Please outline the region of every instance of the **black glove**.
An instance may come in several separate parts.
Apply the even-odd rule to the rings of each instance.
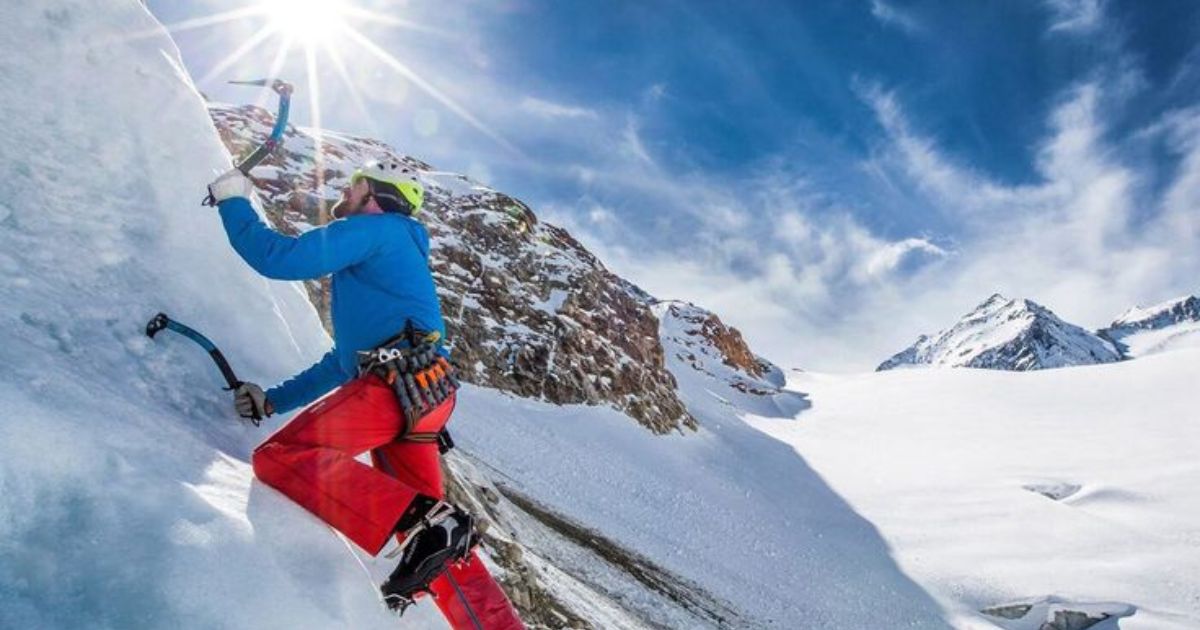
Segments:
[[[260,386],[254,383],[244,382],[234,392],[234,402],[237,413],[243,418],[250,419],[257,425],[262,418],[269,417],[273,412],[273,406],[267,398]]]

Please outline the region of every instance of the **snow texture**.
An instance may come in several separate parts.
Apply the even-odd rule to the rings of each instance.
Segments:
[[[1067,626],[1041,626],[1054,613],[1046,608],[1012,624],[978,612],[988,608],[1049,598],[1074,611],[1096,611],[1088,605],[1107,602],[1104,611],[1132,615],[1118,621],[1122,630],[1200,628],[1200,495],[1200,466],[1194,452],[1200,441],[1200,414],[1195,385],[1200,377],[1200,350],[1181,351],[1111,364],[1027,373],[974,370],[903,370],[857,375],[792,374],[788,385],[808,392],[814,404],[797,422],[766,418],[748,421],[794,448],[855,510],[879,528],[900,567],[947,608],[955,627],[1034,630]],[[1118,628],[1115,618],[1094,627]]]
[[[878,367],[879,371],[918,365],[949,367],[969,367],[1015,371],[1023,371],[1103,363],[1120,360],[1121,356],[1111,342],[1077,326],[1066,322],[1044,307],[1026,299],[1008,299],[996,293],[966,315],[954,326],[932,337],[922,336],[910,347],[888,359]]]

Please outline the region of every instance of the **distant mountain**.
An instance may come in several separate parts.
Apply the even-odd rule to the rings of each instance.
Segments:
[[[1124,356],[1134,357],[1187,347],[1200,347],[1200,298],[1188,295],[1147,307],[1134,307],[1119,317],[1108,327],[1098,332],[1101,336],[1112,341]]]
[[[951,367],[968,367],[1014,371],[1023,371],[1114,362],[1123,358],[1113,343],[1098,335],[1062,320],[1047,308],[1026,299],[1009,299],[997,293],[975,308],[951,328],[932,336],[922,336],[911,346],[881,364],[876,371],[915,365],[929,365]]]

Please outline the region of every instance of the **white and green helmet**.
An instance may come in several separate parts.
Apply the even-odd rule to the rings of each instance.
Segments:
[[[351,186],[364,178],[371,185],[371,192],[380,206],[385,212],[394,212],[415,217],[421,209],[424,195],[423,187],[419,181],[415,169],[396,160],[387,159],[369,161],[356,170],[350,177]]]

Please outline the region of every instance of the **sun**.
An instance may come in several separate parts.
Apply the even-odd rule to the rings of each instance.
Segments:
[[[518,148],[483,122],[463,105],[355,26],[364,23],[376,28],[403,29],[411,33],[448,41],[458,41],[454,34],[428,25],[420,20],[402,18],[390,13],[381,13],[358,5],[365,0],[245,0],[247,4],[238,8],[191,18],[165,26],[172,34],[195,29],[220,27],[243,20],[253,20],[257,28],[250,37],[243,36],[231,52],[213,65],[196,83],[203,86],[215,81],[228,79],[227,73],[244,62],[247,57],[254,58],[267,42],[274,40],[279,44],[270,60],[262,64],[263,73],[254,70],[248,78],[277,79],[295,52],[303,56],[307,81],[303,87],[308,96],[312,128],[321,133],[321,69],[325,62],[330,63],[361,114],[369,121],[371,115],[360,93],[362,86],[347,70],[348,55],[370,60],[393,72],[396,78],[407,81],[474,128],[517,156],[522,154]],[[158,36],[157,28],[130,34],[129,39]],[[262,90],[259,105],[263,105],[270,96],[270,91]],[[318,139],[317,163],[322,158]]]
[[[275,31],[303,45],[325,44],[345,26],[345,17],[351,10],[346,0],[260,0],[261,9],[268,17]]]

